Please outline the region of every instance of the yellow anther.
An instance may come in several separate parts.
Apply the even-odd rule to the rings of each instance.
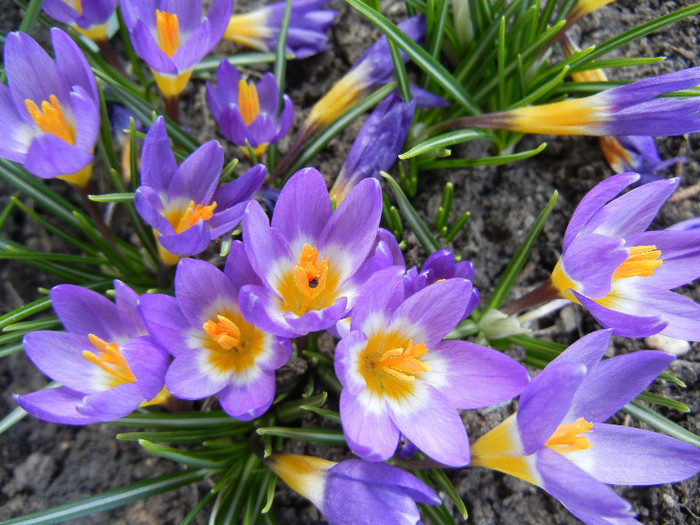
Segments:
[[[239,81],[238,104],[241,115],[246,126],[250,125],[260,113],[259,99],[256,87],[253,83],[249,84],[242,79]]]
[[[45,133],[54,135],[70,144],[75,144],[75,134],[73,128],[68,122],[57,98],[55,95],[50,95],[49,101],[41,101],[41,110],[32,99],[25,99],[25,106],[31,117],[40,129]]]
[[[198,203],[195,208],[194,201],[190,201],[183,215],[179,219],[176,224],[173,224],[176,233],[180,233],[188,229],[198,222],[201,219],[206,221],[211,218],[218,203],[214,202],[206,207]],[[170,221],[172,225],[174,221]]]
[[[328,271],[328,259],[323,259],[317,263],[318,251],[307,243],[304,244],[298,263],[294,268],[295,282],[297,287],[305,297],[310,297],[315,294],[319,293],[325,288]]]
[[[420,373],[430,371],[430,366],[418,359],[428,353],[424,343],[413,346],[413,341],[409,340],[405,348],[393,348],[383,352],[377,363],[383,371],[396,378],[403,381],[410,382],[415,381],[415,376]]]
[[[642,246],[628,247],[630,254],[627,258],[615,271],[612,276],[613,279],[627,278],[636,276],[649,277],[653,275],[654,270],[664,263],[660,258],[662,252],[656,249],[656,245],[649,245],[647,246]]]
[[[220,347],[226,350],[239,346],[241,337],[241,333],[239,328],[232,320],[225,316],[217,315],[217,321],[210,320],[203,324],[203,328],[212,339],[218,343]]]
[[[158,44],[160,48],[168,57],[173,57],[179,46],[179,22],[176,14],[158,10],[156,10],[156,28],[158,40]]]
[[[592,444],[587,437],[579,434],[592,433],[593,423],[587,421],[583,418],[579,418],[572,423],[560,425],[545,444],[558,452],[563,453],[590,449]]]
[[[98,354],[86,350],[82,352],[82,356],[87,360],[95,364],[103,370],[119,379],[116,384],[121,384],[127,382],[134,382],[136,380],[126,361],[120,352],[117,344],[113,343],[108,343],[93,334],[88,334],[88,338],[91,344],[98,350]]]

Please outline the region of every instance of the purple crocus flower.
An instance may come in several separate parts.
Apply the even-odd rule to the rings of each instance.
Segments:
[[[339,463],[315,457],[292,454],[274,454],[266,460],[266,465],[294,490],[311,501],[321,512],[329,525],[372,525],[378,523],[389,525],[414,525],[421,522],[416,502],[431,505],[440,505],[440,500],[432,489],[414,476],[394,466],[358,460],[346,460]]]
[[[422,89],[411,88],[412,100],[406,103],[398,92],[394,91],[383,100],[369,116],[358,133],[345,162],[330,192],[338,204],[346,197],[348,192],[361,180],[368,177],[380,178],[380,171],[388,171],[394,163],[403,146],[415,113],[416,107],[439,107],[446,104],[445,100]]]
[[[639,173],[641,177],[638,184],[644,184],[660,178],[656,173],[676,163],[684,161],[684,157],[677,157],[662,161],[659,155],[654,137],[649,136],[621,135],[619,136],[601,136],[599,140],[602,152],[608,164],[616,173],[631,172]],[[607,82],[607,77],[602,69],[594,69],[571,74],[572,79],[577,82]],[[568,57],[581,50],[567,33],[563,33],[559,39],[565,54]]]
[[[75,285],[58,285],[51,290],[50,296],[54,310],[68,332],[46,331],[29,332],[24,338],[25,353],[44,374],[64,386],[54,389],[42,390],[24,395],[13,395],[15,401],[31,415],[48,422],[78,425],[114,420],[129,414],[142,405],[164,402],[169,395],[163,390],[165,373],[169,360],[168,354],[150,339],[138,313],[139,296],[121,281],[114,281],[115,303],[95,292]]]
[[[239,311],[238,296],[241,285],[260,282],[249,264],[241,243],[237,240],[233,244],[223,273],[208,262],[186,258],[177,265],[175,280],[175,297],[158,294],[143,296],[141,312],[151,334],[175,357],[165,376],[166,387],[177,397],[190,400],[202,399],[218,393],[220,405],[230,416],[243,420],[250,420],[264,413],[273,402],[275,391],[275,370],[286,363],[291,353],[289,342],[274,336],[245,321]]]
[[[262,281],[262,285],[249,285],[242,288],[240,297],[241,309],[246,320],[270,332],[287,337],[293,337],[329,328],[350,311],[362,284],[369,276],[369,269],[376,270],[375,260],[367,261],[368,256],[375,247],[381,213],[381,190],[376,180],[368,179],[358,184],[341,205],[333,212],[324,179],[318,171],[307,167],[293,175],[283,188],[273,214],[271,224],[259,204],[253,201],[247,207],[243,221],[243,235],[245,248],[253,268]],[[382,253],[381,260],[390,259]]]
[[[5,42],[4,57],[8,85],[0,84],[0,118],[5,130],[0,137],[0,156],[21,164],[31,173],[42,178],[61,178],[81,188],[87,187],[92,172],[93,152],[99,131],[99,100],[94,76],[83,54],[67,34],[57,28],[51,28],[51,35],[56,61],[52,59],[33,39],[23,32],[10,32]]]
[[[700,277],[700,232],[676,230],[645,231],[662,205],[678,186],[679,179],[658,180],[633,189],[623,196],[616,197],[624,188],[639,180],[639,174],[623,173],[611,177],[596,185],[581,201],[572,216],[564,237],[563,254],[550,277],[549,284],[562,297],[583,305],[605,328],[611,328],[619,335],[631,337],[644,337],[657,333],[676,338],[696,341],[700,340],[700,305],[670,291]]]
[[[214,0],[206,17],[202,15],[202,0],[141,0],[137,1],[121,0],[120,4],[125,23],[131,36],[131,40],[135,50],[152,70],[157,84],[166,99],[177,99],[190,78],[193,66],[208,54],[220,41],[231,13],[232,7],[232,0]]]
[[[667,93],[692,87],[700,84],[700,66],[680,71],[648,78],[600,92],[595,95],[535,106],[528,106],[502,112],[466,117],[451,121],[450,127],[471,127],[501,129],[523,133],[538,133],[560,135],[616,136],[625,135],[672,136],[700,131],[700,97],[676,98],[656,98]]]
[[[608,346],[612,333],[608,330],[591,333],[575,343],[547,366],[520,395],[519,411],[472,444],[472,466],[481,466],[501,471],[540,486],[560,501],[575,515],[587,524],[620,523],[634,523],[631,506],[606,485],[649,485],[679,481],[694,475],[700,470],[700,449],[670,437],[634,428],[603,423],[646,387],[674,359],[670,355],[656,351],[641,351],[600,361]]]
[[[290,98],[285,94],[283,98],[284,105],[279,117],[279,91],[274,75],[266,73],[257,85],[244,81],[238,70],[226,60],[222,60],[216,72],[217,84],[216,88],[207,82],[207,98],[208,104],[224,136],[247,152],[247,143],[252,147],[256,156],[263,154],[268,145],[279,141],[289,130],[293,124],[294,110]]]
[[[328,32],[338,12],[334,10],[321,9],[327,4],[329,0],[292,0],[292,6],[286,42],[286,52],[294,54],[295,59],[302,59],[326,50],[328,43]],[[245,46],[265,52],[274,52],[286,3],[283,0],[244,14],[235,14],[231,16],[224,34],[224,38]]]
[[[108,21],[117,7],[119,0],[43,0],[42,9],[51,17],[74,28],[79,33],[94,41],[107,40]]]
[[[350,331],[337,345],[335,353],[335,372],[343,387],[340,398],[340,412],[343,429],[350,449],[361,458],[372,461],[383,461],[393,457],[402,434],[428,456],[444,465],[465,466],[470,460],[468,436],[457,409],[476,409],[503,402],[520,393],[528,384],[529,376],[520,364],[500,352],[467,342],[442,340],[463,317],[471,296],[472,283],[464,279],[448,279],[433,284],[406,298],[404,279],[386,270],[375,274],[367,283],[352,312]]]
[[[265,179],[266,171],[263,165],[254,166],[236,180],[217,188],[223,164],[223,148],[215,141],[208,141],[194,152],[178,167],[168,138],[163,117],[159,117],[148,132],[143,144],[141,162],[141,185],[135,193],[135,206],[140,215],[155,230],[161,248],[160,254],[165,264],[174,264],[180,259],[172,255],[194,255],[203,252],[212,240],[231,230],[240,222],[248,201]]]

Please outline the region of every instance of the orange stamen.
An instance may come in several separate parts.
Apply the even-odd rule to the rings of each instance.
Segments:
[[[413,341],[409,340],[405,348],[394,348],[383,352],[377,363],[383,371],[402,381],[411,382],[415,381],[415,376],[420,373],[430,370],[430,366],[418,359],[428,353],[424,343],[413,346]]]
[[[25,99],[25,106],[31,117],[43,132],[54,135],[71,144],[75,144],[75,134],[73,128],[68,122],[57,98],[55,95],[50,95],[49,101],[41,101],[41,110],[32,99]]]
[[[158,40],[158,44],[160,48],[168,57],[173,57],[179,46],[179,22],[176,14],[162,11],[156,9],[156,28]]]
[[[176,233],[180,233],[188,229],[198,222],[200,219],[205,221],[211,218],[218,203],[214,202],[206,207],[198,203],[195,208],[194,201],[190,201],[184,214],[178,220],[177,224],[173,224]]]
[[[641,246],[629,247],[629,256],[615,271],[612,276],[613,279],[627,278],[636,276],[649,277],[653,275],[654,270],[663,264],[663,260],[659,259],[661,255],[661,251],[656,249],[655,245]]]
[[[108,343],[93,334],[88,334],[88,338],[91,344],[98,350],[98,354],[86,350],[82,352],[82,356],[87,360],[93,363],[106,372],[114,376],[118,384],[137,381],[130,369],[128,364],[120,352],[117,344],[113,343]]]
[[[582,436],[578,435],[592,432],[593,423],[587,421],[583,418],[579,418],[572,423],[560,425],[545,444],[558,452],[563,453],[589,449],[593,446],[586,436]]]
[[[217,322],[210,320],[204,323],[203,327],[209,336],[220,345],[223,349],[228,350],[238,346],[240,342],[241,333],[239,327],[231,320],[227,317],[221,315],[217,315]]]
[[[305,242],[298,263],[294,268],[295,282],[297,287],[305,297],[309,298],[321,292],[325,288],[328,271],[328,258],[322,259],[317,265],[318,251]]]
[[[260,113],[259,100],[257,90],[255,85],[246,83],[242,78],[239,82],[238,105],[243,119],[246,126],[250,125],[253,121]]]

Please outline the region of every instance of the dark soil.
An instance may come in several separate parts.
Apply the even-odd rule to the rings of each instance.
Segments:
[[[547,277],[560,254],[563,233],[571,213],[585,192],[611,173],[598,148],[596,138],[535,136],[524,139],[517,150],[532,149],[545,140],[549,146],[536,158],[504,166],[425,173],[414,204],[425,219],[432,222],[445,181],[455,183],[455,197],[451,220],[470,210],[472,219],[450,247],[474,263],[476,271],[475,283],[485,299],[555,188],[560,198],[512,295],[516,298]],[[43,423],[28,417],[0,436],[0,519],[7,519],[179,469],[177,465],[146,454],[137,444],[113,440],[119,428],[103,424],[80,428]],[[481,469],[464,469],[451,474],[469,509],[471,523],[478,525],[513,524],[578,523],[563,506],[537,488],[519,480]],[[330,3],[342,11],[332,32],[332,48],[325,54],[288,65],[288,92],[296,105],[298,124],[318,98],[347,70],[379,32],[339,0]],[[616,56],[667,56],[668,60],[656,65],[610,72],[612,78],[634,78],[698,65],[698,17],[693,17],[617,51]],[[700,502],[697,477],[680,484],[624,489],[620,493],[633,503],[644,524],[691,524],[700,521]],[[688,160],[665,174],[681,176],[681,189],[660,213],[653,227],[659,229],[700,214],[700,137],[671,137],[658,141],[662,157],[685,155]],[[177,524],[211,485],[206,482],[76,521],[82,524]],[[663,13],[695,3],[691,0],[618,0],[584,20],[574,32],[585,47]],[[653,389],[677,399],[692,408],[690,415],[663,409],[659,411],[687,429],[700,434],[698,379],[700,372],[700,350],[695,343],[690,352],[677,358],[669,370],[689,385],[685,390],[659,381]],[[37,287],[47,288],[59,283],[26,264],[0,262],[0,315],[42,296]],[[42,387],[47,380],[20,353],[0,360],[0,417],[15,407],[9,393],[26,393]],[[571,305],[533,325],[536,334],[568,344],[598,327],[586,312]],[[219,136],[205,106],[203,82],[193,82],[183,103],[183,121],[200,141]],[[44,251],[61,251],[65,248],[23,215],[15,212],[3,229],[2,235]],[[280,524],[309,523],[320,518],[309,502],[279,486],[275,508]],[[341,166],[360,125],[358,121],[330,143],[315,164],[331,183]],[[514,410],[512,403],[496,408],[466,413],[464,419],[471,437],[478,437]],[[17,29],[21,17],[8,0],[0,3],[0,30]],[[407,234],[407,261],[420,262],[426,257],[413,235]],[[341,451],[290,443],[292,449],[335,459]],[[615,339],[614,353],[645,347],[643,342]],[[480,157],[488,152],[476,143],[461,153]],[[683,292],[700,301],[700,286],[688,285]],[[0,209],[14,190],[0,186]],[[638,425],[636,421],[618,414],[616,423]],[[401,4],[384,11],[401,18]],[[251,3],[236,3],[236,10],[245,11]],[[63,188],[61,182],[51,181],[52,188]],[[511,355],[521,356],[518,349],[512,348]],[[225,53],[235,48],[223,46]]]

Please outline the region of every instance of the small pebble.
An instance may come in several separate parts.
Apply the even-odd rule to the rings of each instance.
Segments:
[[[672,338],[661,334],[656,334],[643,339],[649,349],[659,350],[678,356],[685,354],[690,351],[691,347],[690,343],[684,340]]]

